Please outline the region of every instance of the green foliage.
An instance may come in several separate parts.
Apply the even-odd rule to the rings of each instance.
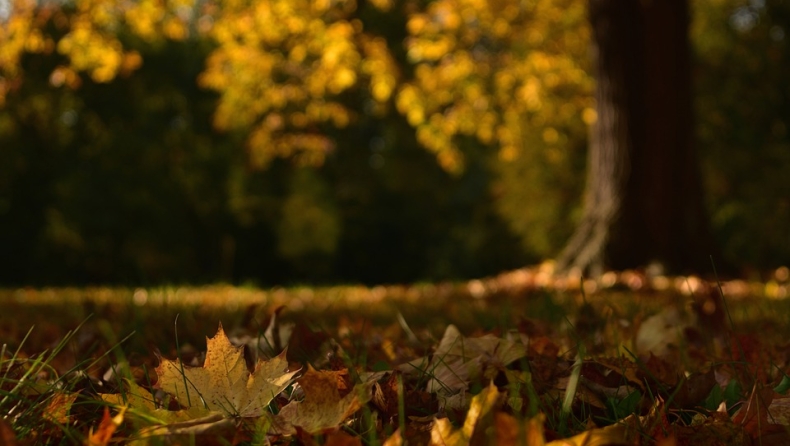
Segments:
[[[584,185],[584,154],[586,150],[586,127],[580,119],[568,120],[566,129],[563,133],[563,144],[547,143],[541,138],[531,138],[527,144],[530,148],[511,161],[493,163],[497,174],[491,187],[498,199],[495,203],[497,211],[505,220],[512,231],[519,236],[523,250],[541,258],[549,258],[555,255],[571,235],[581,211],[579,204]]]
[[[698,142],[703,155],[707,191],[713,226],[720,243],[730,262],[758,266],[778,265],[786,261],[790,248],[787,223],[790,219],[790,184],[786,179],[790,166],[790,135],[787,130],[790,125],[790,91],[785,87],[790,53],[786,33],[790,26],[790,7],[780,1],[752,2],[728,0],[695,2],[693,36],[696,58],[696,107],[698,119]]]
[[[320,259],[330,258],[337,248],[341,230],[338,210],[330,196],[327,184],[317,177],[314,171],[303,168],[297,171],[290,179],[289,192],[282,204],[281,215],[277,229],[278,251],[285,258],[297,264],[310,265],[310,269],[304,272],[320,276],[322,269],[326,273],[330,265],[321,265]]]

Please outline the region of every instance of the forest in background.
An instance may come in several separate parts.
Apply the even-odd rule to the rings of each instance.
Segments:
[[[13,0],[0,3],[0,230],[0,283],[5,285],[249,281],[259,284],[355,282],[374,283],[479,277],[556,256],[580,217],[584,183],[588,126],[595,121],[585,1],[438,0],[301,2],[120,1],[40,2]],[[790,6],[780,1],[703,0],[692,3],[693,74],[697,148],[702,159],[706,197],[714,235],[726,260],[748,273],[776,267],[790,259],[790,147],[787,73],[790,61],[785,32],[790,24]]]

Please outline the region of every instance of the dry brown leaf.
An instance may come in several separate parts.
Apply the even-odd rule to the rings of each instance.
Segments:
[[[749,426],[758,425],[764,422],[767,422],[769,405],[771,404],[775,394],[771,388],[755,384],[752,389],[749,399],[745,403],[732,417],[733,423],[740,424],[748,429]]]
[[[673,350],[683,345],[683,334],[685,328],[692,326],[693,321],[690,315],[674,306],[670,306],[658,313],[647,318],[640,326],[637,332],[635,342],[636,352],[640,355],[646,355],[651,353],[657,356],[664,356],[669,354]]]
[[[358,385],[342,398],[338,386],[337,373],[322,371],[317,371],[309,366],[307,372],[297,380],[304,393],[304,400],[291,402],[280,410],[275,419],[276,430],[282,434],[295,434],[298,427],[310,434],[315,434],[338,426],[370,400],[370,389],[372,382]]]
[[[292,327],[288,343],[287,356],[288,361],[291,362],[316,364],[319,360],[325,360],[326,356],[331,350],[331,336],[323,331],[315,331],[302,322],[298,322]]]
[[[503,339],[490,334],[479,337],[464,337],[454,325],[449,325],[434,355],[439,357],[452,356],[461,357],[467,359],[480,358],[480,362],[495,368],[501,368],[517,360],[526,356],[526,349],[522,343],[511,340]]]
[[[454,325],[449,325],[431,359],[421,358],[398,367],[404,374],[410,374],[417,370],[430,374],[431,378],[427,385],[427,392],[438,393],[444,408],[450,399],[459,401],[452,408],[464,407],[465,403],[463,395],[471,381],[481,378],[492,379],[509,364],[526,356],[526,347],[519,341],[504,339],[490,335],[474,338],[464,337]]]
[[[217,334],[212,338],[207,338],[207,351],[204,367],[186,367],[181,362],[162,359],[156,370],[159,377],[157,387],[175,396],[180,403],[188,407],[204,407],[212,411],[220,411],[229,416],[254,417],[262,415],[271,401],[292,382],[292,377],[297,371],[289,372],[285,352],[268,361],[258,360],[251,374],[247,368],[243,354],[243,348],[232,346],[220,324]]]

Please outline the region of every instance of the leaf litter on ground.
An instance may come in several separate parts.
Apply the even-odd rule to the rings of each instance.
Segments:
[[[173,361],[160,356],[153,380],[138,364],[107,381],[91,369],[79,381],[56,375],[53,356],[2,352],[0,409],[6,413],[0,420],[0,431],[6,444],[69,443],[198,444],[409,444],[644,445],[780,444],[790,442],[789,347],[761,333],[739,333],[726,322],[718,302],[707,297],[708,289],[697,283],[698,296],[683,302],[683,295],[650,312],[639,311],[629,319],[613,299],[592,301],[563,316],[567,323],[530,319],[535,313],[519,312],[510,328],[497,326],[466,335],[455,325],[447,325],[437,342],[398,313],[391,325],[372,328],[349,312],[342,317],[333,335],[329,323],[283,322],[283,306],[269,302],[269,324],[256,335],[244,329],[229,337],[221,327],[207,340],[205,358],[197,350],[190,361],[179,351]],[[509,282],[500,277],[469,289],[505,289]],[[473,309],[503,303],[494,296],[490,304],[474,295],[466,305]],[[38,412],[43,430],[19,428]],[[585,344],[598,353],[583,354]],[[568,400],[568,417],[561,416]]]

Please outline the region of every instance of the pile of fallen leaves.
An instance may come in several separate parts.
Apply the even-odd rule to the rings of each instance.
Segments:
[[[790,444],[790,348],[767,342],[757,333],[736,333],[728,322],[726,308],[715,287],[708,287],[686,304],[670,306],[638,321],[603,319],[600,307],[584,302],[563,333],[539,320],[522,317],[516,327],[466,335],[450,324],[438,339],[413,331],[402,317],[392,326],[369,330],[351,315],[336,332],[282,321],[282,307],[271,308],[268,325],[255,336],[247,330],[219,330],[208,339],[205,353],[183,345],[167,357],[153,350],[148,357],[124,357],[119,347],[90,363],[78,363],[66,370],[56,370],[52,359],[77,340],[75,333],[50,351],[31,356],[1,348],[0,361],[0,445],[47,444],[291,444],[474,445],[478,444],[571,445],[663,445]],[[631,341],[603,349],[610,323],[631,329]],[[490,282],[479,286],[503,286]]]
[[[221,327],[207,342],[207,352],[192,359],[201,366],[161,358],[154,374],[120,364],[99,380],[86,378],[82,388],[67,391],[40,383],[30,373],[40,362],[30,359],[3,362],[3,393],[7,399],[10,394],[23,395],[0,424],[3,445],[81,441],[92,446],[121,442],[133,444],[287,444],[420,444],[443,445],[493,444],[559,445],[722,444],[759,444],[766,441],[789,441],[790,399],[782,394],[789,388],[786,377],[773,384],[765,369],[765,351],[750,338],[742,337],[727,360],[707,362],[702,370],[686,373],[657,355],[586,359],[578,348],[573,356],[563,352],[530,321],[503,335],[464,336],[450,325],[436,347],[427,354],[388,368],[377,362],[377,371],[355,366],[338,341],[313,334],[311,360],[322,369],[290,361],[287,351],[266,357],[280,343],[287,344],[294,327],[278,324],[275,313],[266,332],[258,338],[240,337],[233,344]],[[85,432],[85,438],[63,438],[57,427],[79,424],[78,418],[100,410],[103,416]],[[44,428],[18,440],[10,425],[38,408]],[[412,350],[380,338],[378,347],[393,360]],[[110,388],[117,384],[117,393],[103,393],[96,389]],[[26,406],[24,399],[38,403]]]

